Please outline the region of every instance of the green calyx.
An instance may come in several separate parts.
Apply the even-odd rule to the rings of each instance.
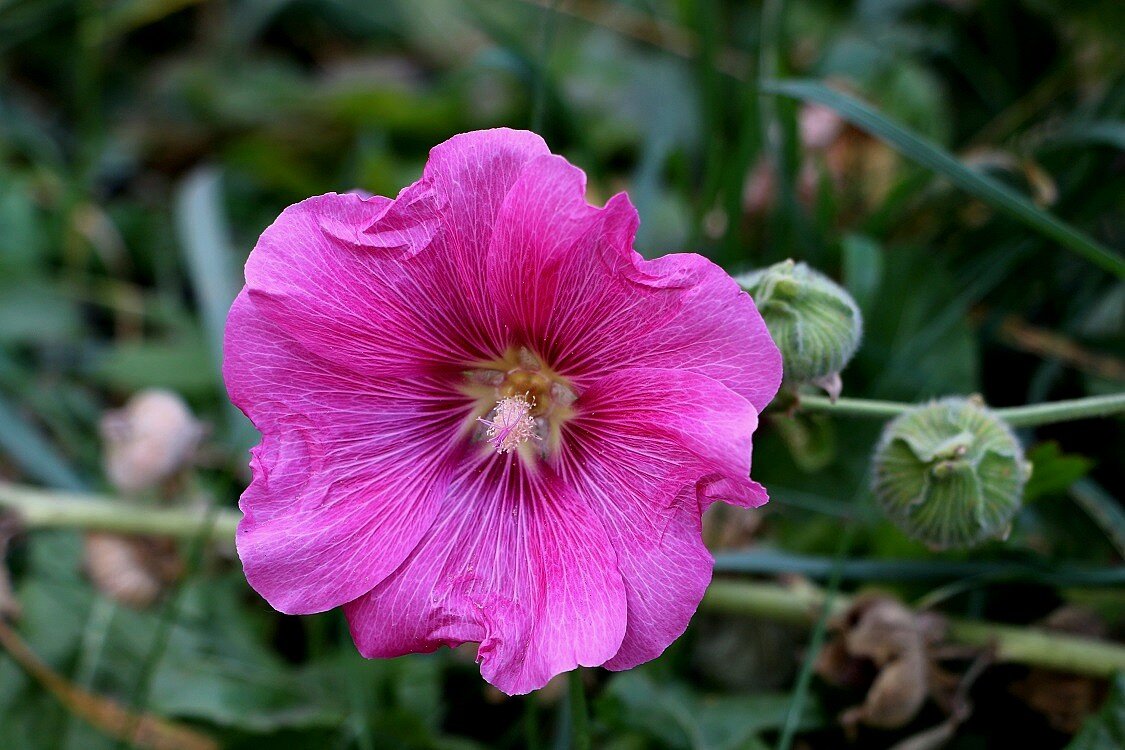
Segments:
[[[736,279],[753,298],[774,340],[783,355],[785,381],[794,385],[808,383],[819,385],[835,397],[839,390],[839,374],[857,351],[862,333],[862,318],[858,308],[848,292],[827,277],[803,263],[788,260],[763,269],[746,274]]]
[[[974,545],[990,538],[1005,537],[1021,504],[1023,491],[1031,470],[1019,443],[1007,425],[990,411],[979,397],[952,397],[916,407],[889,422],[875,451],[873,491],[886,515],[908,535],[936,549]]]

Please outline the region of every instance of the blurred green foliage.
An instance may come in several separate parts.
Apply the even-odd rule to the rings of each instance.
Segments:
[[[230,504],[244,485],[252,429],[227,403],[216,364],[224,310],[240,284],[239,267],[262,229],[287,205],[313,194],[357,188],[390,196],[417,177],[429,147],[457,132],[491,126],[537,127],[555,149],[588,171],[593,200],[627,188],[643,217],[638,249],[646,255],[699,250],[736,273],[794,256],[843,281],[868,321],[864,345],[844,375],[846,395],[909,400],[976,391],[998,406],[1121,390],[1125,384],[1125,285],[1108,272],[833,115],[763,89],[771,76],[814,79],[870,103],[877,117],[903,126],[1030,200],[1037,218],[1055,216],[1103,247],[1125,248],[1125,5],[1115,0],[794,0],[774,5],[774,22],[761,4],[703,0],[575,0],[558,4],[484,0],[0,0],[0,477],[64,488],[104,490],[97,420],[139,388],[162,385],[182,393],[212,429],[198,483]],[[550,689],[531,699],[500,700],[461,651],[370,663],[356,656],[338,613],[298,619],[278,616],[247,589],[234,559],[209,553],[164,606],[140,613],[111,603],[82,576],[80,536],[54,531],[18,538],[9,557],[23,614],[17,629],[42,659],[77,684],[157,714],[189,722],[234,748],[498,748],[566,746],[565,699]],[[598,748],[755,748],[771,746],[784,720],[801,638],[708,620],[652,665],[624,675],[596,674],[593,727]],[[778,414],[759,431],[754,475],[774,492],[753,541],[763,555],[833,555],[843,519],[856,530],[849,558],[910,559],[939,567],[971,558],[965,552],[930,553],[878,517],[863,489],[878,424]],[[1082,477],[1110,503],[1125,492],[1123,423],[1105,420],[1021,432],[1037,468],[1011,538],[972,552],[972,560],[1110,566],[1121,560],[1101,525],[1067,496]],[[938,597],[950,611],[1020,623],[1036,621],[1063,603],[1080,602],[1117,625],[1125,612],[1121,591],[1077,590],[1047,582],[967,579],[934,589],[923,581],[896,585],[907,600]],[[0,656],[0,748],[110,748],[117,743],[71,716],[11,661]],[[1063,747],[1069,736],[1007,690],[1017,675],[1000,670],[973,692],[974,710],[952,747]],[[809,747],[837,747],[845,739],[833,716],[863,696],[816,683],[799,726]],[[941,719],[933,709],[899,732],[863,731],[861,747],[884,747]],[[761,637],[783,645],[780,656],[752,658]],[[1119,733],[1112,704],[1097,722]],[[1093,746],[1094,726],[1072,746]]]

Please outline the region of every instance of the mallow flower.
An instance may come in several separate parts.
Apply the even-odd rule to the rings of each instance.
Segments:
[[[585,202],[585,176],[529,132],[490,130],[459,135],[433,149],[421,179],[391,198],[329,193],[289,207],[263,234],[246,263],[246,285],[232,306],[226,330],[224,375],[231,398],[263,434],[252,454],[253,481],[241,497],[237,547],[249,583],[281,613],[313,613],[343,606],[357,649],[366,657],[390,657],[477,641],[482,676],[508,694],[525,693],[580,665],[623,670],[657,656],[684,631],[710,580],[713,561],[701,540],[701,512],[716,499],[752,508],[767,501],[766,491],[750,478],[751,440],[760,413],[778,390],[782,361],[751,298],[719,268],[699,255],[677,254],[646,261],[631,248],[639,218],[625,195],[617,195],[600,208]]]

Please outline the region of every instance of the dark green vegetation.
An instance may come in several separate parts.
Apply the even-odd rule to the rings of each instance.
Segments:
[[[1125,6],[1116,0],[768,0],[762,4],[708,0],[576,0],[536,3],[505,0],[0,0],[0,479],[29,485],[115,494],[102,468],[98,420],[141,388],[158,386],[182,393],[210,429],[193,467],[162,502],[234,507],[254,432],[227,403],[217,370],[222,322],[255,237],[285,206],[312,194],[358,188],[389,195],[416,178],[430,146],[457,132],[496,125],[534,128],[589,175],[594,200],[627,188],[643,218],[638,248],[647,255],[697,249],[738,273],[794,256],[842,281],[861,307],[868,328],[857,357],[844,372],[844,396],[905,401],[976,392],[998,408],[1125,390]],[[179,553],[183,574],[140,612],[115,602],[83,572],[83,537],[77,532],[35,530],[13,536],[6,559],[22,614],[12,625],[39,658],[73,684],[137,710],[185,723],[233,748],[566,748],[572,731],[565,680],[532,699],[499,699],[463,652],[367,663],[355,654],[340,613],[304,618],[279,617],[248,589],[230,552],[185,541]],[[748,516],[717,514],[706,529],[713,546],[727,548],[723,575],[772,579],[789,570],[850,593],[873,585],[952,615],[1027,626],[1070,604],[1072,630],[1121,636],[1125,432],[1120,417],[1017,430],[1035,467],[1010,537],[967,551],[930,552],[881,517],[866,490],[868,460],[880,422],[801,412],[764,420],[755,449],[755,476],[772,490],[773,504]],[[837,748],[847,739],[836,715],[861,701],[877,669],[868,659],[836,687],[812,672],[807,624],[705,612],[661,660],[629,674],[585,674],[592,748]],[[964,686],[954,748],[1063,746],[1109,691],[1108,683],[999,664],[969,684],[973,653],[941,663]],[[0,651],[0,748],[111,749],[132,731],[94,729]],[[896,730],[858,727],[857,747],[884,747],[942,723],[951,709],[932,701]],[[1074,741],[1083,750],[1125,742],[1120,677],[1114,695]]]

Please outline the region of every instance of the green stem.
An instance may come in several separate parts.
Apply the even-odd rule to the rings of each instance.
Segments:
[[[997,414],[1014,427],[1024,427],[1090,418],[1105,417],[1120,413],[1125,413],[1125,392],[1104,396],[1100,396],[1015,407],[996,409]]]
[[[574,750],[590,750],[591,747],[584,685],[582,679],[581,668],[576,668],[568,673],[568,698],[570,721],[570,734],[571,742],[570,747]]]
[[[1015,663],[1098,677],[1109,677],[1118,671],[1125,671],[1125,646],[1083,637],[1031,628],[955,618],[949,618],[947,636],[951,642],[972,646],[993,648],[997,661]],[[771,619],[806,625],[813,623],[826,603],[827,597],[822,590],[809,586],[790,589],[776,584],[717,580],[711,584],[701,606],[714,611]],[[845,610],[852,602],[846,597],[837,594],[828,607],[834,614]]]
[[[73,529],[167,536],[189,539],[194,538],[208,514],[205,509],[168,509],[132,504],[97,495],[50,491],[0,482],[0,509],[12,511],[23,526],[30,529]],[[236,511],[222,510],[217,512],[208,532],[209,541],[229,544],[233,538],[240,516]]]
[[[798,403],[798,408],[805,412],[822,412],[835,414],[843,416],[851,416],[880,419],[889,419],[897,416],[907,411],[916,405],[908,403],[852,398],[839,398],[833,402],[829,397],[801,394]]]
[[[829,579],[838,566],[844,580],[868,582],[944,582],[974,579],[980,584],[999,581],[1030,581],[1062,587],[1119,588],[1125,586],[1125,568],[1118,566],[1088,566],[1058,565],[1035,559],[1020,561],[976,561],[917,559],[867,559],[845,560],[838,564],[831,558],[795,554],[772,549],[753,548],[741,551],[720,551],[715,554],[715,572],[721,574],[779,575],[794,574],[817,580]]]
[[[148,534],[193,539],[207,519],[206,510],[172,510],[133,505],[94,495],[48,491],[0,482],[0,510],[10,510],[25,528],[96,530],[130,534]],[[948,634],[953,641],[972,646],[995,645],[999,660],[1104,677],[1125,669],[1125,646],[1069,635],[986,622],[952,619]],[[814,587],[788,588],[775,584],[717,579],[711,584],[702,606],[714,610],[800,624],[813,623],[826,604],[825,593]],[[577,747],[589,747],[584,693],[577,669],[570,674],[571,718],[573,731]],[[216,511],[206,538],[212,542],[230,544],[241,515],[235,510]],[[834,614],[848,607],[851,602],[841,594],[833,599],[827,609]]]
[[[1104,417],[1125,412],[1125,393],[1097,396],[1016,407],[997,408],[992,411],[1014,427],[1028,427],[1089,418]],[[915,404],[908,403],[850,398],[840,398],[834,402],[828,397],[802,394],[799,398],[799,409],[808,412],[819,412],[850,416],[883,419],[893,418],[915,407]]]

